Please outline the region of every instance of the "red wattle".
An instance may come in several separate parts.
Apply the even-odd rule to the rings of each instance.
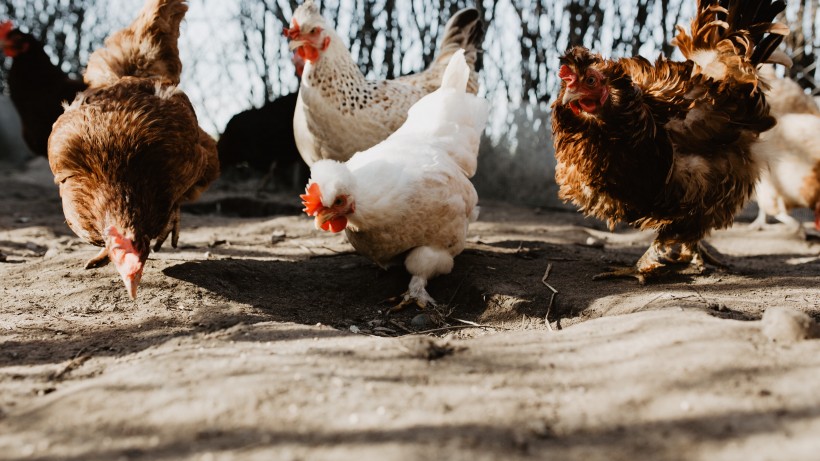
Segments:
[[[336,233],[343,231],[346,227],[348,222],[347,218],[344,216],[338,216],[325,223],[328,224],[331,232]]]

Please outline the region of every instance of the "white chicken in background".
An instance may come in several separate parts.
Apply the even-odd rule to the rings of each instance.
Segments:
[[[414,303],[422,308],[435,302],[426,290],[428,279],[452,271],[453,258],[463,250],[469,223],[478,219],[477,194],[469,178],[475,175],[480,139],[487,120],[487,102],[466,92],[471,72],[462,49],[454,54],[445,72],[440,89],[424,97],[411,107],[406,122],[384,141],[365,151],[357,153],[345,163],[332,160],[321,160],[313,164],[306,194],[302,195],[304,211],[315,219],[316,228],[336,232],[345,230],[348,239],[358,252],[384,267],[403,258],[405,267],[412,276],[408,290],[398,308]]]
[[[813,98],[805,93],[801,87],[793,80],[776,76],[770,65],[761,70],[761,75],[765,76],[770,87],[766,94],[772,113],[777,119],[778,123],[773,129],[761,134],[760,141],[753,146],[754,153],[766,162],[756,189],[759,214],[751,225],[752,229],[764,229],[769,214],[798,233],[803,233],[802,224],[788,213],[794,208],[807,207],[815,212],[815,228],[820,230],[820,109]]]
[[[446,24],[443,38],[436,58],[429,68],[420,73],[390,80],[373,81],[365,78],[340,37],[329,27],[312,0],[307,0],[295,10],[290,27],[283,32],[290,40],[290,48],[306,61],[302,77],[294,119],[294,131],[298,150],[308,166],[321,159],[346,161],[355,153],[370,148],[385,139],[404,123],[409,108],[422,97],[439,88],[444,70],[452,55],[459,49],[465,49],[466,60],[473,69],[483,36],[483,27],[478,10],[471,8],[460,10]],[[477,74],[472,70],[467,88],[473,93],[477,92]]]

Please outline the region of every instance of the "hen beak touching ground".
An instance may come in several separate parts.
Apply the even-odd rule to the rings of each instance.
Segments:
[[[318,183],[311,183],[307,189],[305,194],[300,195],[304,207],[303,211],[310,216],[315,217],[314,223],[316,228],[335,233],[341,232],[347,227],[348,221],[347,215],[351,214],[355,212],[355,205],[347,195],[341,195],[335,198],[334,202],[329,206],[324,206],[322,199],[321,190]]]
[[[125,237],[113,226],[109,226],[106,230],[106,246],[108,250],[108,256],[115,266],[121,276],[127,291],[132,300],[136,299],[138,286],[141,279],[144,267],[144,263],[147,258],[147,252],[140,252],[135,248],[131,239]]]

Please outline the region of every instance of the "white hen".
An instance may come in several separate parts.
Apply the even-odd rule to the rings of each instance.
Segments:
[[[470,8],[459,11],[446,24],[443,37],[435,60],[424,72],[391,80],[367,80],[338,35],[329,27],[312,0],[307,0],[294,11],[289,29],[285,29],[285,34],[290,40],[290,46],[305,62],[294,118],[294,131],[297,147],[304,161],[309,165],[318,160],[327,159],[346,161],[355,153],[370,148],[386,138],[404,123],[409,108],[422,97],[440,87],[443,72],[453,53],[459,49],[464,49],[467,62],[473,67],[483,36],[483,27],[478,9]],[[477,90],[477,74],[472,71],[468,88],[474,94]]]
[[[764,67],[761,74],[767,77],[770,87],[766,94],[773,115],[777,117],[778,124],[772,129],[760,135],[760,141],[753,146],[754,153],[766,163],[756,188],[756,197],[759,209],[759,215],[751,225],[752,229],[761,229],[766,226],[766,219],[769,214],[800,233],[803,229],[802,224],[789,214],[790,209],[801,207],[811,208],[815,213],[815,227],[820,231],[820,110],[812,97],[804,93],[802,88],[792,79],[775,77],[773,69]]]
[[[775,128],[765,134],[754,148],[756,153],[766,159],[769,165],[761,172],[761,177],[756,189],[757,201],[760,209],[758,217],[752,224],[753,228],[764,228],[767,215],[772,215],[779,221],[798,231],[802,231],[802,224],[790,215],[789,211],[794,208],[805,207],[812,209],[815,213],[815,227],[820,231],[820,116],[812,114],[786,114],[778,117],[778,123]]]
[[[469,223],[478,218],[477,194],[469,179],[476,171],[480,138],[487,120],[487,101],[466,92],[470,71],[462,49],[452,56],[443,78],[441,88],[419,100],[409,111],[407,120],[398,130],[381,143],[365,151],[357,153],[346,163],[324,159],[313,164],[306,194],[302,195],[305,213],[315,217],[316,228],[338,232],[344,229],[349,240],[357,251],[383,267],[403,257],[405,266],[412,278],[401,306],[413,302],[422,307],[434,301],[425,289],[428,279],[452,271],[454,257],[463,250]]]

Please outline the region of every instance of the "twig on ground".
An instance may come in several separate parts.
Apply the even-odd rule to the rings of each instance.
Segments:
[[[553,292],[552,293],[545,316],[545,323],[549,330],[554,331],[549,321],[549,315],[553,306],[555,297],[559,292],[546,281],[550,275],[552,267],[552,263],[548,263],[545,273],[541,280],[544,285]]]
[[[389,322],[392,325],[410,334],[414,334],[415,332],[407,328],[394,320],[390,319]]]
[[[327,246],[321,246],[318,248],[324,249],[336,254],[352,254],[355,252],[348,250],[336,250],[331,248]]]
[[[86,347],[83,347],[68,364],[59,371],[50,375],[49,380],[53,381],[57,381],[62,379],[66,375],[72,371],[78,368],[92,357],[90,354],[85,355],[81,355],[86,349]]]
[[[447,304],[448,306],[452,306],[452,302],[466,280],[469,274],[471,269],[469,268],[468,268],[464,276],[457,287]]]
[[[664,296],[668,293],[661,293],[651,299],[640,307],[634,312],[637,312],[641,311],[649,305],[663,296]]]
[[[478,324],[474,325],[468,325],[455,325],[426,330],[415,332],[412,333],[415,335],[420,335],[438,332],[470,328],[495,329],[508,330],[508,328],[498,327],[500,326]]]
[[[467,325],[471,325],[477,327],[481,327],[481,325],[475,322],[470,321],[456,318],[453,318],[453,320],[463,323]]]

